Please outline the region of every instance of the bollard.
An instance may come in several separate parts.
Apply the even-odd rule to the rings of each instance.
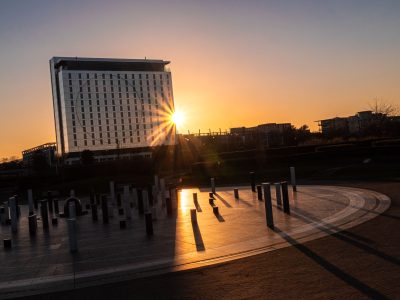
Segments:
[[[52,224],[53,226],[57,226],[58,224],[58,219],[55,217],[53,217],[52,220]]]
[[[281,188],[281,184],[280,183],[276,183],[274,184],[275,188],[276,196],[277,204],[278,206],[282,206]]]
[[[198,201],[198,194],[197,193],[193,193],[193,199],[194,203],[197,203]]]
[[[11,223],[11,229],[13,233],[16,233],[18,230],[18,224],[17,207],[16,196],[9,198],[10,215]]]
[[[33,214],[29,216],[28,215],[29,232],[31,236],[32,236],[36,235],[37,225],[37,218],[36,214]]]
[[[150,209],[149,203],[149,199],[147,190],[143,190],[143,208],[144,212],[149,212],[149,207]]]
[[[34,213],[34,207],[33,196],[32,189],[28,189],[28,193],[27,191],[28,197],[29,212],[29,216],[30,215]]]
[[[290,206],[289,202],[288,187],[287,182],[281,182],[282,191],[283,209],[285,213],[290,214]]]
[[[150,187],[149,185],[147,189],[148,197],[149,207],[152,207],[153,205],[153,190],[151,184]]]
[[[295,167],[290,167],[291,183],[293,191],[294,192],[298,191],[297,190],[296,181],[295,171]]]
[[[143,214],[144,213],[143,196],[143,191],[140,189],[137,190],[138,200],[138,210],[139,214]]]
[[[219,215],[219,211],[218,206],[213,206],[213,212],[215,215]]]
[[[68,206],[69,218],[72,219],[76,219],[76,207],[74,202],[70,202]]]
[[[41,207],[40,206],[41,212],[41,214],[43,229],[48,229],[49,227],[48,213],[47,206],[47,202],[46,200],[42,200],[40,201]]]
[[[258,200],[262,201],[263,197],[262,192],[262,187],[261,185],[257,185],[256,187]]]
[[[102,210],[102,214],[103,224],[108,224],[109,220],[108,213],[108,209],[107,196],[105,195],[104,194],[101,198]]]
[[[119,215],[123,215],[124,213],[124,209],[123,208],[119,208],[118,211],[118,212]]]
[[[265,208],[266,218],[266,222],[268,227],[272,229],[274,228],[274,223],[273,216],[271,199],[271,195],[270,184],[268,183],[264,183],[262,184],[264,191]]]
[[[146,231],[147,235],[153,235],[153,231],[152,214],[150,212],[146,212],[145,215]]]
[[[239,199],[239,191],[236,187],[234,190],[234,197],[235,199]]]
[[[126,221],[124,220],[120,220],[119,225],[120,223],[120,229],[125,229],[126,227]]]
[[[193,223],[197,223],[197,211],[196,209],[192,209],[190,210],[191,216],[191,222]]]
[[[54,208],[55,214],[58,215],[59,213],[59,201],[56,197],[54,200],[53,198]]]
[[[211,178],[211,189],[213,194],[217,193],[216,192],[215,187],[215,178]]]
[[[67,219],[68,228],[69,244],[70,248],[70,252],[74,252],[78,251],[77,239],[76,234],[76,219]]]
[[[256,192],[255,176],[255,173],[254,172],[250,172],[251,188],[252,192]]]
[[[115,192],[114,181],[110,181],[109,185],[110,191],[111,204],[115,206]]]
[[[47,196],[49,211],[52,215],[53,213],[53,205],[52,192],[50,191],[47,192]]]
[[[123,198],[124,208],[126,216],[127,219],[131,219],[131,215],[130,198],[129,187],[130,186],[126,185],[123,190]]]
[[[92,205],[91,203],[91,207],[92,219],[93,221],[97,221],[98,219],[97,204],[93,203]]]
[[[0,222],[3,226],[5,224],[6,220],[5,211],[4,206],[1,206],[0,209]]]
[[[12,245],[11,239],[3,239],[3,243],[4,249],[8,250],[11,249]]]
[[[166,205],[167,215],[170,216],[172,215],[172,201],[170,197],[167,197],[166,200]]]

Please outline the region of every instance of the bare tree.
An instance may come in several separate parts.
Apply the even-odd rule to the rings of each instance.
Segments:
[[[371,111],[377,114],[381,114],[387,116],[393,116],[398,114],[399,112],[399,107],[391,103],[386,101],[381,98],[376,97],[369,103],[369,107]]]

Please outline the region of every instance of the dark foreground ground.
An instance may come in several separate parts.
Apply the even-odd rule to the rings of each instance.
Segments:
[[[383,214],[368,222],[344,232],[300,245],[222,264],[204,268],[107,285],[36,296],[25,299],[147,299],[343,299],[400,299],[400,182],[396,183],[387,183],[341,184],[368,188],[386,194],[392,199],[392,206]]]

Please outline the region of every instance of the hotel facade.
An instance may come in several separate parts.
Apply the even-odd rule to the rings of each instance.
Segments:
[[[167,68],[169,61],[140,59],[109,59],[95,58],[53,57],[50,61],[50,67],[56,135],[57,153],[61,155],[88,150],[94,151],[101,150],[144,148],[161,145],[172,145],[176,144],[175,127],[171,120],[171,116],[174,111],[174,105],[171,72]]]

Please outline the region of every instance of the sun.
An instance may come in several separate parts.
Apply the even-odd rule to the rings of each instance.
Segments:
[[[175,111],[171,116],[171,120],[178,128],[182,126],[185,120],[185,116],[183,112],[181,111]]]

